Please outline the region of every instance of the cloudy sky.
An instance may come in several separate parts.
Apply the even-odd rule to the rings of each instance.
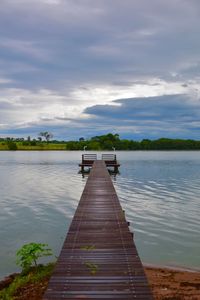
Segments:
[[[111,132],[120,134],[121,138],[131,138],[137,140],[148,138],[153,139],[163,137],[200,139],[200,0],[194,0],[123,0],[1,0],[0,11],[0,136],[36,137],[40,131],[51,131],[56,139],[77,139],[82,136],[86,138]]]

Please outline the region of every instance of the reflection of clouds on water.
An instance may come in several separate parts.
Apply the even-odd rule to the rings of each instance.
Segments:
[[[0,249],[0,259],[2,262],[1,266],[0,277],[8,273],[15,271],[15,252],[22,244],[34,241],[43,242],[47,242],[54,249],[54,253],[58,254],[63,241],[77,205],[85,183],[80,180],[80,176],[76,173],[78,169],[77,165],[80,158],[80,153],[76,153],[56,152],[52,153],[48,152],[17,152],[13,153],[7,152],[3,152],[0,158],[1,167],[0,172],[1,177],[0,188],[1,192],[0,213],[0,237],[2,241]],[[7,249],[10,249],[10,255],[7,260]],[[14,243],[11,248],[12,240]]]
[[[200,188],[199,183],[200,177],[199,173],[200,155],[198,152],[187,152],[182,153],[178,152],[157,152],[141,153],[136,152],[136,158],[132,157],[132,162],[126,155],[126,162],[121,157],[121,176],[117,177],[117,181],[115,185],[119,195],[122,205],[126,211],[127,218],[131,223],[131,227],[135,234],[135,240],[140,254],[144,261],[148,262],[169,264],[174,260],[179,266],[193,267],[197,267],[198,263],[198,257],[197,250],[200,246],[200,240],[199,236],[200,224],[199,216],[200,206],[199,200],[200,194]],[[150,159],[146,161],[148,154]],[[139,160],[137,156],[141,156]],[[171,160],[169,159],[171,154]]]

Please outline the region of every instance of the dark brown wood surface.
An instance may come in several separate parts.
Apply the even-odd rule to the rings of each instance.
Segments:
[[[130,231],[118,198],[104,161],[95,161],[83,192],[78,206],[73,219],[54,271],[43,299],[45,300],[72,299],[117,299],[121,300],[136,299],[144,299],[148,300],[153,299],[144,271],[133,240],[133,236]]]

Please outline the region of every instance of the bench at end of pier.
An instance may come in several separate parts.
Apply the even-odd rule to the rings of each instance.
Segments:
[[[93,164],[96,159],[97,161],[97,155],[95,154],[83,154],[82,157],[82,163],[79,164],[80,168],[81,166],[81,171],[84,172],[84,167],[92,167]]]
[[[105,162],[107,168],[108,167],[113,167],[114,169],[114,173],[118,173],[118,168],[119,170],[120,165],[117,160],[116,155],[117,154],[102,154],[102,156],[101,160]],[[86,167],[91,168],[93,165],[94,161],[98,160],[97,159],[97,154],[83,154],[82,157],[82,161],[79,165],[80,168],[81,166],[81,172],[85,173],[84,172],[84,168]]]
[[[119,169],[120,165],[117,160],[116,154],[102,154],[102,159],[105,163],[107,167],[114,167],[114,172],[118,173],[116,172],[118,172],[118,167]]]

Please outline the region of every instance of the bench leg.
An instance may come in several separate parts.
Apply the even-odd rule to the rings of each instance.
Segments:
[[[118,166],[115,166],[114,168],[114,172],[117,173],[118,173]]]

